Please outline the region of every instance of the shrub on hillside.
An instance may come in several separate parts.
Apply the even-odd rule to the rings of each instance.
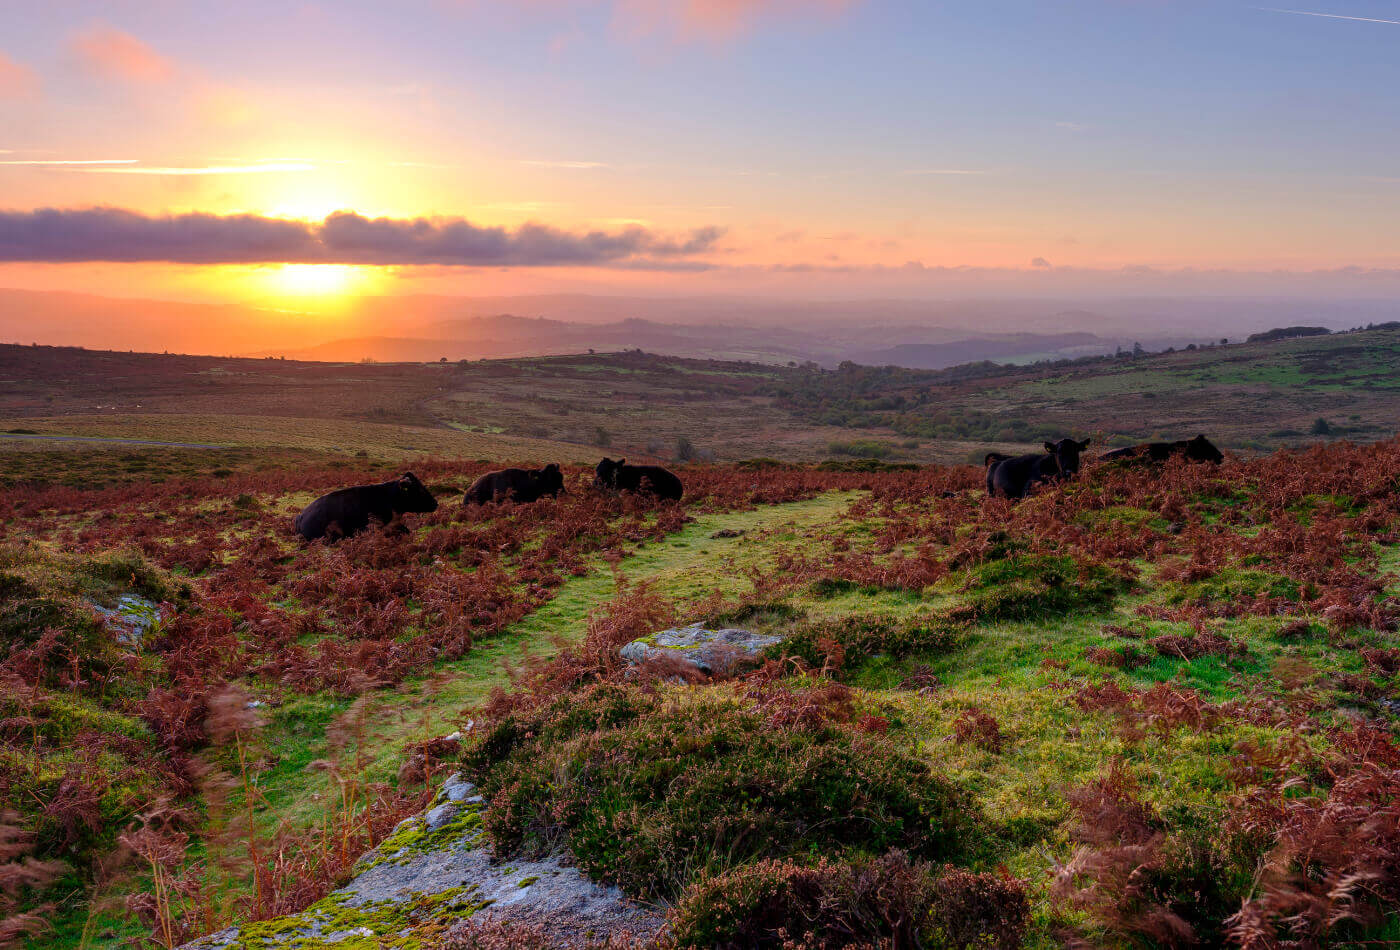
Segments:
[[[968,571],[964,588],[966,603],[950,612],[953,618],[982,622],[1048,619],[1075,612],[1106,607],[1128,586],[1124,578],[1106,565],[1065,556],[1039,555],[1020,555],[984,564]]]
[[[884,655],[898,658],[916,654],[939,654],[951,652],[965,644],[968,636],[965,625],[936,618],[898,618],[877,614],[858,614],[799,623],[783,642],[769,649],[771,655],[797,657],[816,669],[828,664],[836,647],[848,666],[873,656]]]
[[[828,444],[828,453],[833,456],[844,456],[858,458],[881,459],[891,455],[892,449],[888,444],[872,440],[854,440],[852,441],[834,441]]]
[[[921,857],[944,859],[962,852],[976,821],[971,799],[963,789],[880,736],[856,733],[830,721],[781,726],[739,701],[714,697],[670,699],[637,688],[600,685],[529,711],[507,713],[463,757],[492,803],[484,824],[502,853],[522,847],[537,852],[566,842],[582,867],[640,897],[675,897],[689,882],[749,860],[851,848],[879,852],[901,847]]]
[[[916,947],[935,900],[934,884],[925,868],[911,862],[904,853],[896,851],[874,860],[839,861],[821,857],[813,862],[768,859],[703,880],[690,889],[672,911],[672,936],[677,948],[716,948],[720,950],[833,950],[855,947]]]
[[[948,865],[938,875],[898,850],[876,859],[765,860],[704,880],[690,888],[671,912],[672,936],[677,948],[771,948],[785,950],[821,950],[857,947],[899,948],[920,946],[948,950],[1014,950],[1021,945],[1029,925],[1030,908],[1024,882],[1003,873],[977,873]]]
[[[978,873],[947,866],[934,883],[934,896],[929,927],[932,946],[949,950],[1015,950],[1021,946],[1029,926],[1030,906],[1024,882],[1003,871]]]

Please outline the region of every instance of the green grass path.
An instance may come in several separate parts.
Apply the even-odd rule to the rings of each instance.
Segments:
[[[328,758],[351,762],[358,751],[363,780],[392,781],[402,760],[402,748],[410,741],[449,734],[461,725],[464,712],[487,698],[494,688],[509,685],[512,673],[530,658],[549,658],[564,644],[582,640],[590,611],[614,598],[619,574],[634,582],[651,579],[666,596],[682,599],[702,596],[717,588],[727,591],[748,589],[742,567],[768,561],[775,545],[838,519],[857,493],[832,492],[804,501],[729,513],[705,515],[662,541],[645,544],[614,568],[599,560],[588,574],[568,579],[549,603],[500,634],[477,644],[465,659],[439,664],[429,675],[413,678],[392,689],[369,693],[361,699],[363,729],[358,740],[335,752],[327,738],[328,728],[350,708],[350,702],[325,695],[287,695],[262,710],[266,723],[259,736],[273,763],[257,777],[265,803],[259,818],[264,835],[286,821],[297,827],[318,822],[335,801],[333,778],[311,764]],[[87,915],[83,908],[72,908],[45,937],[49,946],[97,950],[117,945],[140,930],[113,912],[98,914],[86,943],[80,936]],[[715,537],[719,531],[738,536]]]
[[[600,561],[589,574],[567,580],[549,603],[500,634],[476,645],[466,658],[439,665],[430,675],[414,678],[395,688],[371,694],[363,705],[365,729],[359,750],[367,779],[379,782],[393,777],[402,759],[401,750],[406,742],[452,733],[461,724],[463,711],[485,700],[494,688],[510,684],[510,672],[532,658],[548,658],[557,652],[559,644],[579,641],[585,633],[588,612],[614,598],[619,574],[631,581],[653,580],[665,595],[680,599],[700,597],[717,588],[728,592],[749,588],[741,568],[767,560],[774,544],[795,539],[799,533],[836,520],[854,498],[854,492],[831,492],[809,500],[737,512],[700,516],[683,530],[661,541],[646,544],[613,569]],[[296,822],[313,818],[324,806],[313,796],[330,790],[325,774],[307,767],[312,761],[330,757],[325,728],[350,705],[344,701],[314,696],[296,697],[270,712],[264,739],[280,760],[262,776],[261,785],[269,805],[266,816],[271,825],[286,818]],[[736,537],[714,537],[720,532],[742,532]]]

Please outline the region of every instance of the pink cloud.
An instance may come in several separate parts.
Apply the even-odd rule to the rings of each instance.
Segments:
[[[751,31],[764,20],[778,18],[805,20],[811,18],[829,18],[839,14],[854,4],[855,0],[617,0],[614,10],[614,22],[626,35],[639,36],[669,33],[682,40],[697,39],[718,42],[730,41]]]
[[[660,37],[680,41],[728,42],[747,34],[768,21],[784,20],[795,21],[830,20],[856,4],[860,0],[515,0],[510,4],[496,4],[489,0],[435,0],[438,4],[454,9],[497,12],[501,9],[531,17],[559,18],[567,27],[551,40],[551,52],[559,53],[580,36],[576,21],[582,11],[601,8],[610,10],[613,30],[618,35],[634,40]]]
[[[39,87],[37,75],[29,68],[0,52],[0,99],[20,99],[29,98],[37,94]]]
[[[100,23],[75,36],[72,41],[73,49],[88,67],[105,76],[146,83],[163,82],[173,77],[175,71],[172,62],[159,54],[148,45],[131,34]]]

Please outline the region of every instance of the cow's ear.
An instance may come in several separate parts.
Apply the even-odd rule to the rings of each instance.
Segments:
[[[1044,447],[1047,452],[1053,453],[1057,450],[1055,444],[1047,441],[1043,443]]]
[[[1203,433],[1197,434],[1196,440],[1202,442],[1207,441],[1206,437]]]
[[[618,460],[617,465],[620,466],[627,464],[625,458]]]
[[[403,486],[413,486],[417,481],[416,476],[411,472],[404,472],[399,479],[399,483]]]
[[[1087,438],[1078,444],[1081,450],[1082,450],[1088,447],[1091,442],[1091,438]]]

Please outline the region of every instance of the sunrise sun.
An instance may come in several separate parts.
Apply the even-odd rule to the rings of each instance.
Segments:
[[[350,265],[316,264],[284,264],[269,273],[269,283],[278,293],[303,297],[333,296],[346,293],[358,285],[363,279],[363,269]]]

